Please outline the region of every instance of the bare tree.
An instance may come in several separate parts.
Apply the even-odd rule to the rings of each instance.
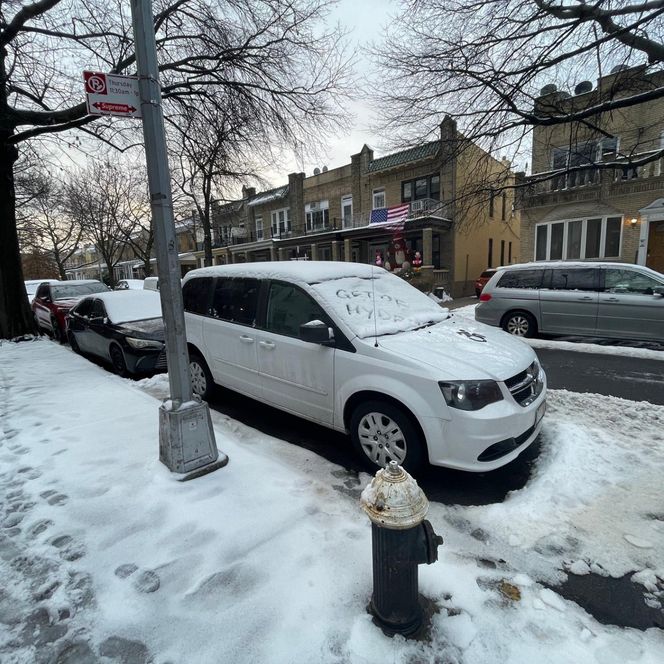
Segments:
[[[89,167],[71,176],[64,187],[63,204],[70,218],[82,228],[84,238],[93,244],[99,258],[106,266],[109,283],[113,288],[116,283],[114,268],[121,259],[127,248],[126,238],[136,233],[135,216],[132,212],[134,206],[133,199],[135,193],[131,176],[124,167],[107,163],[93,162]]]
[[[55,263],[60,279],[65,280],[67,263],[80,247],[83,232],[83,228],[76,217],[67,214],[63,196],[63,188],[48,172],[40,172],[33,176],[36,191],[34,197],[21,209],[27,220],[24,225],[25,243],[38,252],[47,252]]]
[[[154,9],[160,74],[166,116],[195,106],[213,111],[228,94],[243,100],[255,116],[297,148],[307,139],[320,143],[321,137],[340,126],[346,116],[342,92],[349,89],[351,64],[340,30],[321,26],[327,15],[329,0],[155,0]],[[32,317],[24,297],[17,236],[14,167],[20,145],[36,139],[58,142],[60,133],[74,129],[121,149],[137,139],[137,124],[88,116],[82,97],[81,71],[90,67],[115,73],[135,73],[135,62],[129,6],[125,0],[21,0],[0,5],[0,338],[13,337],[32,330]]]
[[[258,155],[271,152],[271,142],[266,128],[259,119],[252,115],[250,108],[243,108],[241,103],[231,99],[228,107],[215,109],[215,114],[210,118],[195,108],[188,108],[181,118],[171,118],[173,158],[173,176],[182,196],[181,204],[186,203],[195,208],[196,216],[202,228],[205,257],[205,265],[212,265],[212,234],[211,221],[213,201],[226,197],[233,185],[258,178],[253,174],[259,170]]]
[[[402,14],[393,22],[382,45],[374,50],[382,78],[391,82],[379,96],[380,125],[398,143],[412,141],[414,136],[425,141],[445,113],[453,116],[464,136],[491,152],[522,160],[528,150],[533,128],[567,125],[570,132],[593,130],[600,136],[605,135],[600,119],[609,113],[664,96],[664,75],[659,74],[664,57],[664,0],[630,2],[623,0],[569,0],[404,0]],[[637,74],[643,85],[625,84],[624,77],[616,84],[597,91],[591,104],[580,105],[552,96],[545,105],[536,101],[544,84],[569,86],[570,82],[608,74],[615,66],[628,67],[642,65]],[[648,153],[621,155],[635,167],[664,156],[661,149]],[[625,160],[602,160],[598,168],[614,168]],[[542,176],[548,178],[556,177],[555,171]]]

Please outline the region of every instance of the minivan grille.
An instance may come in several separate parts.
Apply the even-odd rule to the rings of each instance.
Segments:
[[[165,350],[162,350],[159,354],[155,364],[155,369],[167,369],[167,358]]]
[[[539,363],[535,361],[525,370],[506,380],[505,383],[516,402],[525,407],[534,401],[539,395],[543,388],[543,381],[539,380],[540,370]]]

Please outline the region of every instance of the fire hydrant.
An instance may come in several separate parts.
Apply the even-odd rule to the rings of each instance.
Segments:
[[[442,537],[436,535],[430,522],[425,519],[429,505],[427,498],[414,479],[395,461],[391,461],[386,468],[379,471],[361,495],[361,505],[372,523],[373,593],[368,609],[375,621],[387,635],[401,634],[407,637],[416,635],[422,626],[424,614],[418,591],[418,564],[433,564],[438,558],[438,548],[443,542]]]

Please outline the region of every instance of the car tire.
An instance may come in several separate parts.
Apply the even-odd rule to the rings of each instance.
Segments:
[[[60,344],[64,344],[65,338],[62,330],[56,318],[55,317],[51,317],[52,334],[53,340]]]
[[[503,330],[515,336],[530,338],[536,335],[537,329],[537,325],[533,316],[526,312],[518,311],[508,313],[503,319],[502,324]]]
[[[68,333],[68,340],[71,348],[74,353],[78,354],[82,354],[82,352],[79,345],[76,340],[75,336],[71,331],[69,332]]]
[[[408,414],[397,406],[386,401],[376,400],[363,402],[353,411],[350,422],[351,439],[356,450],[365,463],[374,471],[384,467],[393,459],[410,472],[415,472],[422,467],[426,459],[422,436]]]
[[[118,376],[125,377],[128,375],[128,371],[124,355],[120,347],[114,344],[110,348],[109,353],[114,371]]]
[[[197,353],[193,352],[189,354],[189,367],[192,390],[194,394],[204,401],[208,401],[214,391],[214,382],[211,373],[207,364],[203,357]]]

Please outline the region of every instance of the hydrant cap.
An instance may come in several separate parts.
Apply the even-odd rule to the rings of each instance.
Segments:
[[[374,524],[390,529],[408,529],[416,526],[424,520],[428,511],[429,504],[425,495],[411,475],[393,460],[385,469],[379,470],[369,485],[366,486],[361,495],[361,506]]]

